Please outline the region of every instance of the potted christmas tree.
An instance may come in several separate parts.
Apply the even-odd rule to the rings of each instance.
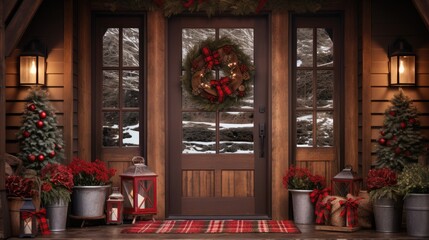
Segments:
[[[41,203],[47,210],[47,214],[51,223],[64,222],[68,212],[59,215],[60,219],[53,219],[58,215],[51,212],[59,207],[64,207],[67,211],[68,201],[69,198],[65,198],[66,201],[62,201],[64,194],[60,195],[52,194],[56,191],[48,191],[47,184],[41,184],[40,178],[43,177],[42,182],[48,180],[46,170],[43,174],[42,171],[48,165],[55,164],[55,166],[64,162],[63,136],[61,131],[58,126],[55,112],[48,99],[48,92],[38,87],[30,88],[29,94],[26,99],[27,102],[24,110],[22,124],[18,133],[18,138],[20,146],[20,151],[17,156],[23,161],[24,168],[35,172],[38,179],[39,187],[38,196],[43,198]],[[57,177],[62,179],[68,177],[62,175]]]
[[[418,119],[418,110],[412,105],[412,101],[407,97],[401,89],[391,100],[391,105],[384,112],[385,117],[383,127],[380,131],[380,136],[378,140],[379,145],[376,151],[377,155],[376,168],[389,168],[395,171],[399,174],[398,185],[398,189],[404,194],[405,185],[409,182],[399,179],[404,179],[403,169],[406,169],[407,175],[412,174],[409,170],[409,165],[417,163],[420,156],[423,150],[423,143],[420,131],[420,125]],[[388,180],[388,178],[393,176],[390,173],[382,177],[385,183],[390,181],[393,185],[387,185],[375,191],[383,194],[376,194],[381,197],[374,203],[374,212],[377,218],[377,213],[383,212],[382,218],[379,222],[383,222],[384,225],[389,225],[393,228],[383,228],[383,231],[397,231],[393,227],[399,225],[393,222],[387,223],[396,219],[390,216],[395,216],[401,210],[399,206],[401,199],[396,197],[398,193],[393,183],[393,179]],[[405,201],[405,206],[407,206],[407,202],[411,202],[408,198],[412,195],[408,194]],[[371,180],[368,177],[368,182],[376,183],[375,178]],[[406,219],[413,219],[411,216]],[[410,224],[406,224],[410,228]],[[408,177],[410,180],[412,177]]]

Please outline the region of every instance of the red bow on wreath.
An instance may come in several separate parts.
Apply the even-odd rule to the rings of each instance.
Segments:
[[[211,80],[210,83],[211,86],[216,88],[218,95],[218,102],[220,103],[224,102],[223,101],[226,94],[227,96],[232,94],[232,92],[228,85],[230,82],[230,81],[229,77],[223,77],[219,80]]]
[[[318,189],[314,189],[310,194],[310,198],[312,203],[314,203],[323,200],[323,198],[329,195],[331,190],[330,188],[325,188],[321,190]]]
[[[326,203],[321,202],[323,201],[318,201],[316,205],[315,213],[316,215],[316,223],[319,224],[327,223],[329,219],[330,214],[332,209],[332,201],[336,199],[337,198],[329,198]]]
[[[46,219],[46,210],[47,209],[43,208],[39,211],[29,212],[23,212],[22,216],[20,217],[24,220],[33,217],[31,216],[35,216],[36,217],[39,224],[40,230],[42,235],[50,234],[49,226]]]
[[[363,198],[351,199],[353,198],[348,198],[346,201],[344,200],[339,201],[341,207],[344,206],[344,209],[341,211],[340,216],[344,217],[347,213],[347,225],[351,227],[357,226],[358,224],[358,213],[359,201]]]
[[[216,51],[211,52],[211,51],[208,47],[204,47],[203,49],[202,47],[202,52],[204,56],[204,60],[208,69],[212,69],[213,67],[213,66],[221,64],[220,63],[219,58],[220,56],[218,52]]]

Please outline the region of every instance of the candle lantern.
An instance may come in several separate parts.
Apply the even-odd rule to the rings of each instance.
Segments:
[[[28,237],[34,238],[37,234],[38,229],[37,226],[37,218],[35,213],[36,209],[33,203],[32,198],[25,198],[22,206],[19,211],[20,221],[20,225],[19,238]]]
[[[122,174],[120,174],[121,182],[121,191],[124,197],[123,214],[135,215],[133,219],[133,223],[135,222],[137,215],[155,215],[157,212],[157,175],[149,169],[144,162],[144,157],[137,156],[132,158],[132,165]]]
[[[106,223],[109,224],[122,224],[123,220],[123,203],[124,199],[122,194],[119,191],[119,187],[112,187],[112,193],[108,198],[106,206],[107,206],[107,219]]]
[[[358,176],[356,172],[353,172],[352,167],[350,166],[346,166],[342,171],[332,178],[331,184],[332,194],[337,195],[345,197],[349,193],[355,196],[357,196],[361,188],[362,182],[362,178]]]

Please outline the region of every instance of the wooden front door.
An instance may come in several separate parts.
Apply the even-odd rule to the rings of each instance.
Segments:
[[[268,141],[268,120],[267,87],[269,82],[268,65],[269,47],[267,26],[268,22],[266,17],[224,17],[220,18],[186,17],[174,17],[169,20],[168,35],[168,143],[167,216],[173,218],[204,217],[265,217],[269,215],[269,197],[268,168],[269,164]],[[239,45],[250,58],[255,68],[255,76],[247,81],[252,81],[244,99],[223,110],[208,111],[194,103],[191,96],[182,84],[183,62],[189,50],[206,38],[218,39],[226,36]],[[223,74],[218,70],[214,72],[216,76]]]
[[[294,91],[292,95],[293,109],[293,141],[295,145],[295,164],[302,167],[308,167],[315,173],[325,176],[328,183],[339,170],[340,160],[344,154],[342,150],[345,143],[343,125],[343,110],[344,94],[343,65],[343,52],[342,17],[335,15],[311,16],[302,16],[298,15],[293,17],[292,32],[293,45],[292,49],[293,76],[292,83]]]

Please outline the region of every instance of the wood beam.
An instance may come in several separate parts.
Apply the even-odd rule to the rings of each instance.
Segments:
[[[9,56],[18,43],[29,24],[31,20],[37,11],[43,0],[23,0],[22,4],[21,4],[16,13],[12,18],[5,30],[5,52],[4,56]]]
[[[12,11],[15,7],[18,1],[19,0],[3,0],[4,4],[3,9],[2,11],[4,15],[3,16],[3,21],[6,21],[9,17]]]
[[[422,18],[428,30],[429,30],[429,0],[413,0],[414,5]]]

